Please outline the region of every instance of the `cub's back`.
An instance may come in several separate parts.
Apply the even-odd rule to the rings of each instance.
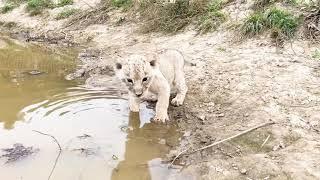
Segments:
[[[175,78],[175,75],[178,69],[183,69],[184,64],[184,60],[183,56],[179,51],[175,50],[168,49],[163,51],[159,54],[159,58],[160,70],[171,86]]]

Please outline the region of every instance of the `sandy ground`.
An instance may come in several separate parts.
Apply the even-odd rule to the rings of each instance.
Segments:
[[[180,145],[167,156],[172,157],[187,148],[196,149],[236,134],[259,124],[272,120],[277,124],[256,130],[233,140],[199,152],[183,156],[176,162],[185,166],[179,175],[172,175],[172,179],[320,179],[320,77],[320,62],[310,57],[316,46],[300,39],[285,43],[284,49],[277,49],[268,38],[251,39],[236,43],[234,33],[221,29],[216,32],[201,36],[196,36],[196,32],[190,30],[174,35],[149,34],[145,35],[137,33],[137,25],[127,22],[119,26],[115,25],[120,16],[115,12],[109,22],[103,25],[94,25],[73,31],[63,30],[72,36],[72,41],[81,44],[85,43],[86,50],[79,55],[81,62],[79,69],[71,78],[86,75],[88,86],[102,86],[119,85],[118,81],[113,77],[109,67],[118,55],[126,56],[128,52],[156,52],[162,49],[177,49],[182,52],[188,64],[185,69],[189,89],[184,106],[180,107],[170,107],[170,117],[176,121],[184,134]],[[43,32],[54,29],[58,31],[62,23],[49,24],[47,19],[36,17],[9,18],[15,14],[21,14],[23,10],[17,9],[7,15],[0,15],[0,21],[15,21],[20,28],[31,28],[31,32],[36,35],[34,24]],[[228,9],[234,9],[239,6],[235,4]]]

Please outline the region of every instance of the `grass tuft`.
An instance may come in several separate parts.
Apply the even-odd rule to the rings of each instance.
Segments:
[[[131,0],[111,0],[111,2],[112,6],[125,9],[125,10],[130,8],[133,4],[133,1]]]
[[[275,30],[285,35],[285,36],[290,38],[293,37],[299,24],[299,19],[288,12],[287,11],[276,8],[271,8],[266,14],[266,21],[268,26],[274,30]]]
[[[4,14],[5,13],[7,13],[11,11],[15,8],[17,7],[22,3],[26,2],[28,0],[8,0],[4,1],[6,2],[4,6],[1,8],[0,12]]]
[[[300,22],[299,23],[299,18],[296,17],[292,14],[284,10],[283,10],[273,7],[268,10],[264,13],[260,12],[255,12],[248,17],[245,21],[242,26],[242,33],[245,35],[256,35],[262,32],[267,29],[272,30],[272,34],[277,36],[274,38],[278,38],[279,35],[282,38],[292,38],[294,35]]]
[[[59,0],[58,5],[57,3],[57,7],[63,7],[64,6],[73,4],[75,2],[72,0]]]
[[[312,58],[316,60],[320,60],[320,50],[318,49],[317,49],[313,52],[312,57]]]
[[[256,35],[262,32],[266,27],[266,21],[264,17],[263,13],[259,12],[255,12],[249,16],[245,21],[241,28],[244,35],[250,35],[248,36]]]
[[[227,17],[221,10],[224,2],[221,0],[214,0],[210,1],[207,8],[207,12],[202,15],[201,15],[200,19],[198,23],[198,31],[201,33],[206,33],[217,29],[222,23],[226,21]]]
[[[4,14],[8,12],[13,10],[16,6],[15,4],[11,3],[6,3],[1,9],[1,13]]]
[[[77,12],[79,12],[79,9],[66,9],[62,11],[54,18],[57,20],[65,19],[71,16],[72,15],[73,15]]]
[[[54,6],[51,0],[28,0],[27,7],[27,11],[29,12],[31,16],[34,16],[42,13],[42,11],[46,8],[53,8]]]

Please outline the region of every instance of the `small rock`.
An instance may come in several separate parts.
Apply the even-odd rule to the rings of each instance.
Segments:
[[[223,172],[223,169],[221,167],[217,167],[214,169],[218,172]]]
[[[270,179],[270,176],[268,176],[263,179],[266,180]]]
[[[203,121],[207,118],[206,117],[205,115],[201,115],[197,117],[199,118],[199,119]]]
[[[160,139],[159,144],[165,145],[166,144],[166,140],[164,139]]]
[[[44,73],[38,70],[30,70],[32,71],[28,71],[27,74],[32,75],[39,75]]]
[[[224,117],[226,115],[223,113],[219,114],[217,114],[217,117]]]
[[[191,135],[191,131],[186,131],[183,136],[185,137],[189,137]]]
[[[285,149],[285,145],[283,141],[280,141],[279,146],[279,147],[283,149],[284,147]]]
[[[243,168],[243,169],[240,170],[240,173],[244,175],[247,174],[247,170]]]
[[[239,169],[236,164],[232,164],[233,169],[238,170]]]
[[[274,148],[271,150],[276,151],[279,149],[280,149],[280,145],[276,145],[272,147]]]

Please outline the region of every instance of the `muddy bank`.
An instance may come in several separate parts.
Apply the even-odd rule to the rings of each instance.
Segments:
[[[191,151],[236,134],[252,127],[270,120],[275,121],[275,125],[262,128],[209,149],[183,156],[177,160],[175,164],[184,166],[183,170],[177,175],[172,175],[171,179],[180,179],[184,177],[195,179],[320,179],[320,140],[319,136],[320,128],[320,92],[319,88],[320,78],[320,62],[311,57],[318,46],[302,39],[296,39],[291,42],[286,42],[283,48],[278,48],[266,37],[250,39],[240,43],[234,43],[234,32],[222,29],[206,35],[196,36],[197,32],[191,30],[171,36],[160,34],[141,34],[137,32],[137,24],[130,22],[125,23],[120,26],[114,24],[120,15],[116,12],[109,15],[115,17],[103,25],[92,25],[74,30],[65,31],[72,37],[71,44],[80,44],[84,49],[79,55],[79,70],[68,78],[85,78],[87,86],[108,86],[109,82],[118,87],[119,83],[114,77],[111,66],[115,59],[120,55],[124,57],[129,53],[156,52],[165,48],[179,49],[187,61],[194,65],[186,65],[185,70],[189,89],[184,106],[180,107],[170,107],[169,114],[172,120],[178,122],[178,126],[184,133],[180,146],[172,148],[168,156],[168,162],[176,155],[187,148]],[[31,28],[31,32],[37,34],[36,29]],[[237,9],[235,4],[230,10]],[[55,30],[59,31],[59,26],[55,26]]]

